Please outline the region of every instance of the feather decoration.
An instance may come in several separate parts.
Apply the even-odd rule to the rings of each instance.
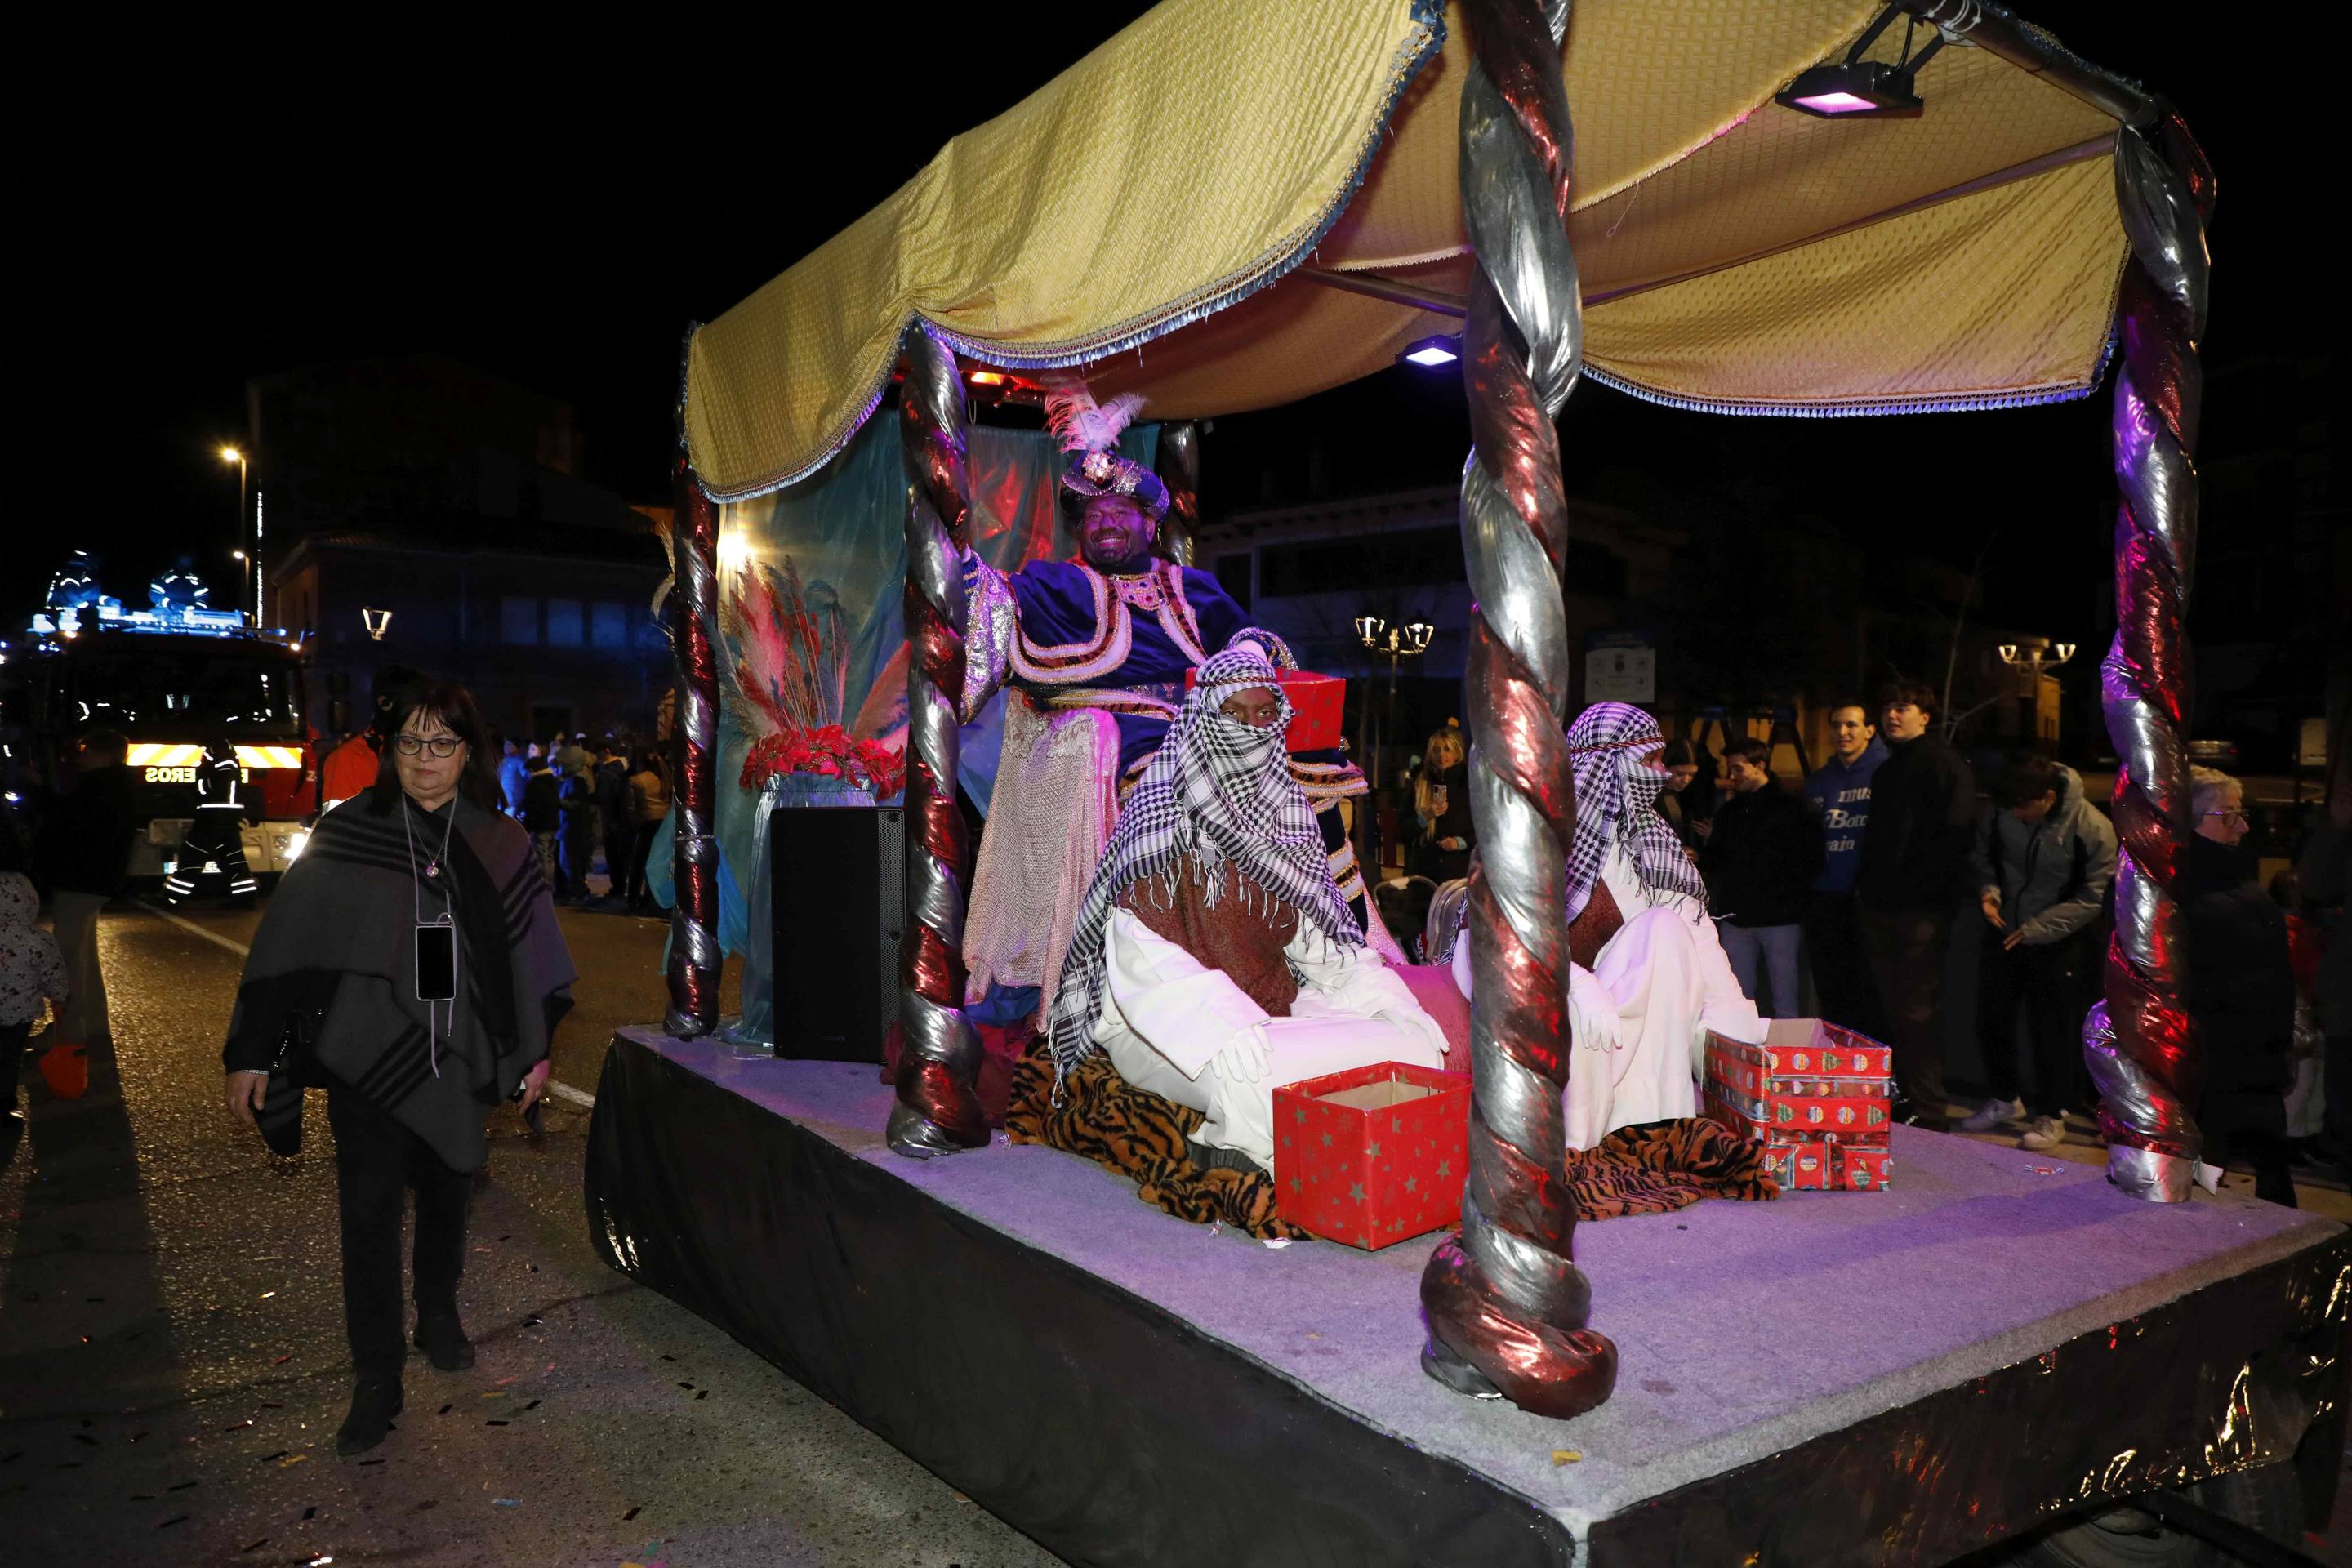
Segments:
[[[1146,399],[1139,394],[1124,394],[1099,406],[1084,383],[1072,380],[1049,383],[1045,390],[1047,428],[1058,437],[1062,449],[1068,452],[1108,451],[1114,448],[1120,434],[1144,406]]]
[[[779,571],[760,563],[742,573],[727,594],[727,627],[733,651],[733,709],[741,729],[752,735],[813,730],[839,722],[845,695],[847,655],[845,618],[836,602],[810,607],[794,563],[786,556]]]

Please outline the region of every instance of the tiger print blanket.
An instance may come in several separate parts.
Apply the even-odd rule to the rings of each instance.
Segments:
[[[1278,1215],[1273,1178],[1263,1172],[1196,1168],[1187,1153],[1186,1138],[1202,1124],[1203,1115],[1126,1083],[1103,1052],[1089,1053],[1065,1076],[1059,1105],[1053,1103],[1053,1061],[1038,1037],[1016,1067],[1005,1127],[1011,1142],[1040,1143],[1087,1158],[1137,1182],[1139,1198],[1195,1224],[1223,1223],[1257,1238],[1303,1238],[1310,1234]],[[1763,1168],[1763,1149],[1710,1120],[1689,1119],[1617,1130],[1591,1151],[1569,1152],[1568,1186],[1577,1220],[1587,1221],[1676,1210],[1708,1197],[1756,1202],[1779,1196],[1776,1181]]]

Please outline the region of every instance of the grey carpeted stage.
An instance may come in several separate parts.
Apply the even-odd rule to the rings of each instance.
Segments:
[[[1897,1127],[1894,1189],[1879,1194],[1794,1194],[1764,1205],[1710,1202],[1678,1213],[1580,1226],[1574,1250],[1593,1288],[1592,1325],[1614,1338],[1622,1357],[1615,1395],[1597,1413],[1563,1424],[1451,1394],[1419,1371],[1418,1279],[1435,1236],[1371,1254],[1321,1241],[1276,1247],[1162,1215],[1112,1173],[1057,1151],[1004,1144],[929,1163],[893,1157],[881,1140],[891,1097],[870,1066],[735,1058],[723,1047],[628,1030],[614,1052],[646,1052],[642,1072],[683,1071],[813,1134],[845,1155],[990,1229],[1121,1289],[1412,1450],[1454,1461],[1527,1501],[1581,1543],[1596,1525],[1734,1472],[1761,1477],[1757,1463],[1954,1391],[1997,1389],[1991,1376],[2011,1368],[2004,1408],[2032,1415],[2033,1362],[2072,1341],[2108,1349],[2144,1337],[2163,1365],[2210,1343],[2221,1361],[2195,1387],[2226,1390],[2240,1363],[2257,1354],[2205,1334],[2153,1334],[2169,1303],[2252,1272],[2284,1300],[2312,1293],[2285,1271],[2344,1255],[2337,1224],[2237,1196],[2160,1207],[2120,1195],[2095,1167]],[[2115,1440],[2070,1452],[2163,1451],[2126,1421]],[[2071,1393],[2053,1421],[2097,1421]],[[2302,1436],[2270,1430],[2268,1458]],[[2073,1484],[2063,1472],[2043,1479],[2041,1496]],[[2339,1335],[2343,1314],[2334,1303],[2324,1313]],[[2101,1489],[2129,1490],[2120,1471]],[[2033,1450],[2014,1436],[2017,1465]]]

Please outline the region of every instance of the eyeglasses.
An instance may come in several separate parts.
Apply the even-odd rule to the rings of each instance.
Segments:
[[[446,759],[454,755],[465,742],[457,737],[444,736],[426,739],[404,732],[395,737],[395,747],[402,756],[415,757],[428,750],[435,758]]]
[[[2244,825],[2248,819],[2243,809],[2230,809],[2206,812],[2204,816],[2221,818],[2226,825]]]

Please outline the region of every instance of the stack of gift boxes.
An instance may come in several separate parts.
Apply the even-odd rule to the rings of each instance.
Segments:
[[[1706,1054],[1707,1115],[1764,1145],[1769,1169],[1783,1189],[1876,1191],[1890,1183],[1891,1063],[1889,1048],[1839,1026],[1812,1019],[1774,1019],[1762,1045],[1745,1044],[1710,1032]]]

